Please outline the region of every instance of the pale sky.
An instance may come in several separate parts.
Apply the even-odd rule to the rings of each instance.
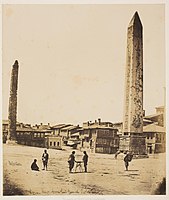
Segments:
[[[127,27],[135,12],[138,11],[143,26],[144,78],[144,107],[147,115],[155,113],[155,107],[164,105],[165,69],[165,9],[164,5],[147,5],[117,5],[113,4],[101,5],[62,5],[56,4],[54,5],[3,5],[3,11],[2,32],[3,36],[2,45],[3,49],[2,60],[2,79],[3,83],[2,88],[2,119],[8,119],[8,108],[10,81],[11,68],[17,58],[19,62],[18,109],[17,121],[27,123],[49,123],[53,124],[64,123],[81,124],[86,121],[100,118],[104,121],[119,122],[123,120],[124,89],[126,55]]]

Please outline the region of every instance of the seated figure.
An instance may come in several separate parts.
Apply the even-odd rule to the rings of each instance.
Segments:
[[[31,169],[37,171],[39,171],[39,168],[36,163],[37,161],[35,158],[33,162],[31,165]]]

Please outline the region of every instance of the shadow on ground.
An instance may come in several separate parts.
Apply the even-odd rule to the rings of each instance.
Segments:
[[[3,195],[6,196],[20,195],[24,195],[24,193],[20,188],[19,189],[17,185],[11,183],[7,177],[8,176],[4,176],[3,191]]]

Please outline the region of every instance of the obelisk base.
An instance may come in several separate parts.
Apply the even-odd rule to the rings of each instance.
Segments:
[[[129,151],[131,151],[136,155],[147,155],[146,146],[146,137],[144,136],[142,136],[138,134],[130,134],[129,149]]]

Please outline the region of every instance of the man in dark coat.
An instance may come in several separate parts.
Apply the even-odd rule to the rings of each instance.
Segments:
[[[133,154],[131,152],[127,152],[125,157],[124,158],[125,165],[126,169],[126,171],[128,171],[129,161],[130,163],[133,157]]]
[[[31,165],[31,169],[37,171],[39,171],[39,168],[36,163],[37,161],[35,158],[33,162]]]
[[[44,168],[42,169],[45,170],[45,167],[47,171],[47,166],[49,157],[49,153],[48,155],[47,150],[44,150],[44,152],[42,156],[42,160]]]
[[[87,151],[82,152],[84,153],[83,159],[85,172],[87,172],[87,166],[88,160],[88,156],[86,152]]]
[[[68,161],[69,165],[69,173],[71,173],[74,166],[75,161],[76,163],[75,158],[75,151],[72,151],[72,153],[69,157]]]

